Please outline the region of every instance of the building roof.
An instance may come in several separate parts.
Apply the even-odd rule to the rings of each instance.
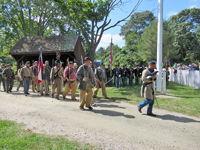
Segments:
[[[42,52],[50,52],[59,50],[61,52],[73,52],[76,45],[78,39],[78,35],[67,35],[65,36],[47,36],[27,37],[21,38],[16,44],[10,51],[10,54],[17,53],[32,53],[39,52],[41,48]]]

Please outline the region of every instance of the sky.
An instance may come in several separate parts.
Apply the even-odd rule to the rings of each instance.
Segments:
[[[188,9],[196,7],[196,8],[200,8],[200,0],[163,0],[163,18],[164,20],[168,20],[171,16],[175,15],[179,12],[185,9]],[[125,41],[124,41],[122,36],[119,35],[121,27],[122,26],[127,22],[125,21],[124,21],[117,26],[106,31],[105,31],[99,44],[97,48],[97,51],[100,47],[104,47],[104,48],[108,47],[111,41],[111,37],[114,44],[120,46],[118,47],[122,47],[125,45]],[[111,25],[115,23],[120,19],[122,19],[126,17],[131,11],[135,5],[138,0],[130,0],[130,2],[112,11],[109,17],[112,21],[111,20]],[[158,0],[143,0],[142,2],[135,12],[141,12],[147,10],[152,11],[157,18],[158,12]],[[121,0],[123,1],[125,0]]]

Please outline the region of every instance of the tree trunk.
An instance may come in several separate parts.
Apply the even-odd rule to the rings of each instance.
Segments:
[[[95,50],[94,46],[90,46],[89,49],[89,58],[91,59],[92,63],[93,64],[94,64],[95,56]]]

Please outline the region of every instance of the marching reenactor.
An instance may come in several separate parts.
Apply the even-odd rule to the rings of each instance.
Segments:
[[[60,66],[60,60],[56,60],[55,63],[56,66],[55,66],[51,69],[50,78],[52,85],[52,91],[51,95],[52,99],[54,96],[55,90],[57,87],[57,93],[56,97],[59,101],[59,96],[62,89],[61,88],[61,76],[63,75],[63,71]]]
[[[110,65],[108,65],[108,68],[106,69],[107,81],[110,81],[110,82],[108,82],[108,84],[109,86],[112,86],[112,80],[111,79],[113,78],[113,71],[112,71],[112,67]],[[111,81],[110,80],[111,80]]]
[[[113,69],[114,81],[114,85],[116,85],[116,77],[115,76],[117,68],[117,66],[116,64],[114,69]]]
[[[44,86],[45,95],[48,95],[48,86],[47,77],[46,66],[47,65],[43,64],[42,75],[42,82],[40,84],[40,94],[43,95],[43,88]]]
[[[127,65],[124,65],[124,67],[122,71],[124,73],[122,74],[123,80],[123,86],[127,86],[127,82],[129,70],[128,71]]]
[[[34,75],[32,69],[30,67],[30,61],[27,61],[26,64],[26,66],[22,68],[22,69],[20,73],[20,80],[23,81],[24,89],[25,96],[26,96],[31,93],[28,93],[29,90],[29,86],[30,80],[34,81]]]
[[[129,75],[129,85],[132,86],[133,86],[134,72],[135,74],[134,70],[133,65],[130,66]]]
[[[141,76],[141,72],[139,66],[140,65],[136,65],[136,67],[134,71],[135,73],[135,85],[138,85],[139,83],[139,79]]]
[[[32,83],[32,91],[35,92],[35,87],[37,87],[37,91],[40,92],[40,88],[38,83],[37,83],[38,69],[38,63],[36,60],[34,63],[34,67],[33,65],[32,69],[34,76],[34,81]]]
[[[15,77],[13,69],[10,68],[12,68],[12,64],[8,64],[7,68],[5,70],[4,68],[3,74],[4,80],[5,78],[6,87],[6,91],[7,93],[12,92],[12,90],[14,82]]]
[[[49,85],[51,85],[50,81],[50,77],[51,67],[49,65],[49,61],[45,61],[46,69],[47,76],[48,88],[48,92],[49,90]]]
[[[95,70],[96,85],[95,88],[94,92],[94,96],[92,97],[96,98],[97,96],[97,95],[99,88],[102,88],[102,93],[104,98],[107,99],[108,99],[106,91],[105,84],[107,81],[106,72],[105,72],[103,63],[100,63],[100,66],[96,69]]]
[[[117,68],[115,73],[116,83],[116,88],[120,88],[121,84],[122,73],[122,69],[121,69],[119,64],[118,63]]]
[[[1,88],[1,81],[3,84],[4,93],[6,91],[5,80],[2,73],[3,73],[3,72],[5,68],[5,64],[1,64],[0,73],[0,90]]]
[[[23,87],[23,83],[20,79],[20,74],[22,70],[22,69],[24,66],[25,65],[21,64],[21,68],[18,69],[17,74],[18,78],[17,76],[18,80],[17,91],[19,91],[19,88],[22,87]]]
[[[86,108],[87,106],[90,110],[94,109],[91,107],[92,96],[93,92],[92,89],[94,86],[93,80],[93,75],[91,71],[91,68],[89,67],[90,63],[90,59],[89,57],[85,57],[84,60],[85,64],[79,67],[79,68],[76,75],[77,78],[79,83],[78,82],[78,87],[80,90],[80,104],[79,106],[81,110],[85,110],[84,108],[85,102],[86,104]],[[87,93],[87,97],[85,98],[86,93]]]
[[[73,61],[70,61],[68,66],[65,69],[63,74],[65,83],[65,91],[63,93],[63,98],[64,100],[66,96],[70,91],[71,89],[71,98],[72,100],[76,100],[76,95],[75,95],[77,87],[76,71],[76,69],[74,67]]]
[[[63,85],[64,83],[63,74],[59,77],[61,77],[61,95],[62,93]],[[63,66],[63,62],[60,62],[60,66],[63,73],[64,70],[62,64]]]
[[[94,72],[94,69],[92,67],[92,61],[90,61],[90,65],[88,66],[90,66],[93,77],[92,84],[93,82],[95,86],[96,83],[96,80]],[[94,103],[94,99],[92,97],[91,106],[95,106],[93,107],[98,106]],[[87,92],[85,97],[86,97],[87,100]]]
[[[153,81],[157,80],[156,79],[156,75],[157,71],[154,72],[154,70],[156,67],[156,62],[153,60],[149,62],[149,67],[143,71],[142,78],[143,84],[142,82],[141,93],[141,97],[143,97],[146,99],[142,101],[138,106],[138,110],[141,114],[142,113],[141,109],[145,106],[148,105],[147,111],[147,115],[153,116],[157,116],[156,115],[152,113],[153,106],[154,102],[155,94]]]

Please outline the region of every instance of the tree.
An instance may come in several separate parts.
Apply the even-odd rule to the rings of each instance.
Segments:
[[[107,30],[116,26],[121,22],[126,20],[135,11],[142,1],[142,0],[137,1],[135,6],[129,14],[124,18],[111,25],[111,19],[109,19],[109,15],[115,8],[119,7],[125,3],[126,3],[130,0],[124,0],[122,4],[122,0],[92,0],[94,1],[88,0],[54,0],[58,5],[68,20],[67,23],[71,25],[74,28],[80,30],[85,40],[88,47],[89,52],[89,56],[93,62],[95,58],[95,51],[98,45],[101,40],[103,33]]]
[[[180,55],[180,58],[177,58],[177,61],[180,62],[184,61],[182,62],[190,63],[191,61],[195,61],[195,59],[200,57],[199,49],[198,34],[199,29],[200,25],[200,9],[198,8],[194,8],[190,9],[187,9],[183,10],[176,15],[172,16],[169,21],[170,27],[174,34],[175,38],[173,42],[173,44],[178,55]],[[195,56],[193,57],[190,56]]]
[[[137,51],[138,51],[138,41],[140,40],[143,33],[146,27],[147,28],[150,24],[151,22],[155,20],[155,17],[153,13],[149,11],[145,11],[141,12],[137,12],[132,15],[129,21],[128,21],[122,26],[120,35],[124,36],[125,42],[125,47],[123,48],[130,57],[131,55],[130,62],[130,63],[135,64],[137,64],[141,62],[141,58]]]
[[[144,31],[143,35],[142,33],[142,38],[139,40],[138,45],[138,55],[142,57],[140,57],[142,61],[148,62],[153,59],[156,60],[157,58],[157,21],[153,21]],[[174,49],[172,42],[173,42],[173,37],[174,39],[172,32],[170,32],[169,26],[166,21],[165,23],[164,21],[163,30],[163,60],[165,60],[165,58],[169,52],[169,56],[171,60],[172,60],[178,57],[176,53],[176,52],[173,51]]]
[[[8,62],[8,59],[12,59],[9,55],[10,50],[16,43],[20,38],[30,36],[30,37],[35,36],[42,36],[60,34],[65,34],[71,31],[71,30],[70,26],[66,24],[65,18],[66,17],[62,16],[61,12],[52,0],[48,1],[36,0],[12,0],[14,1],[8,0],[4,0],[4,3],[2,3],[0,11],[1,15],[0,16],[0,29],[1,27],[0,34],[1,38],[0,40],[1,44],[1,48],[0,55],[1,53],[1,58],[4,62]]]

